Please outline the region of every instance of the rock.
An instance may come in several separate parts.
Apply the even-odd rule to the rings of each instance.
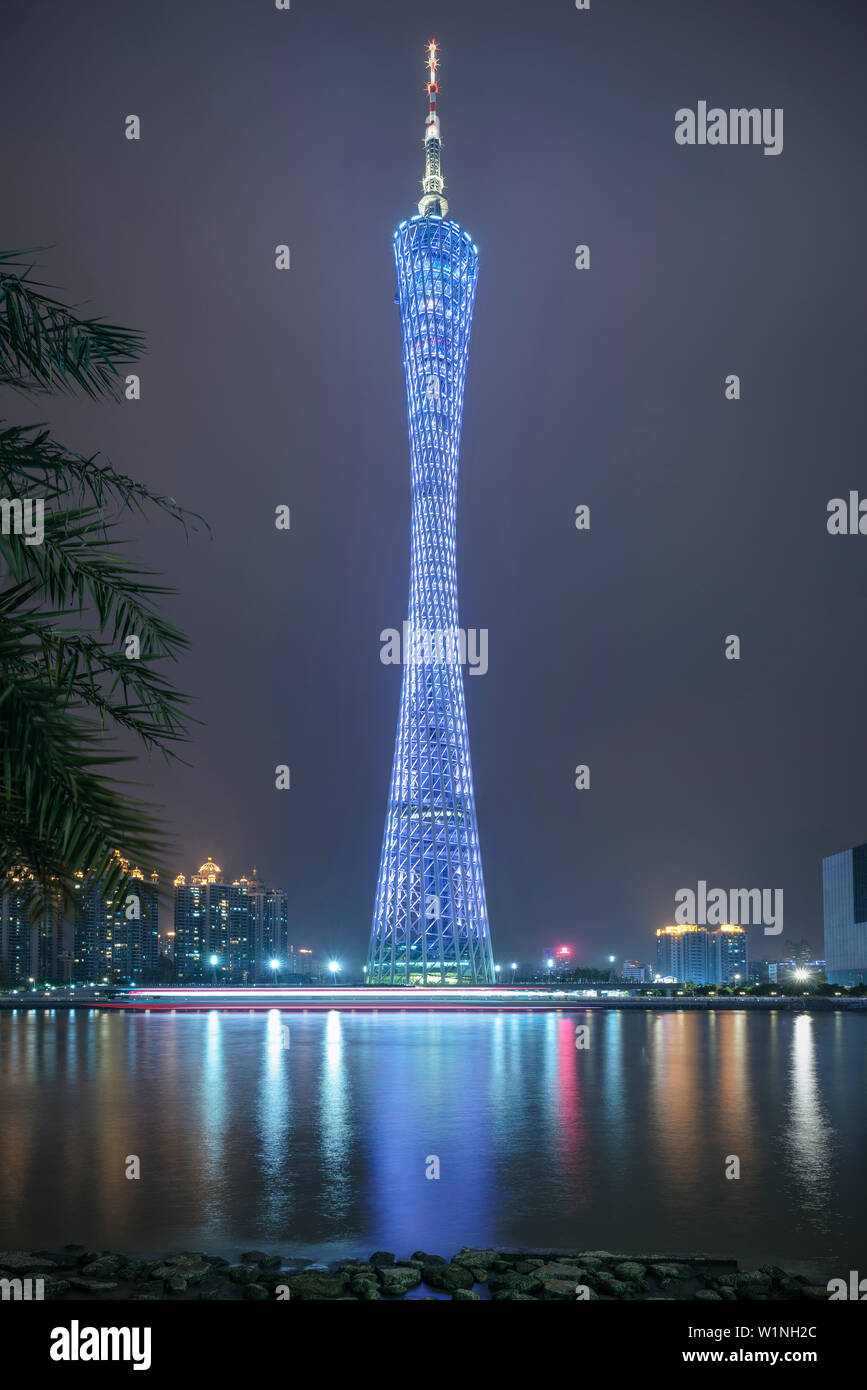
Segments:
[[[549,1263],[538,1266],[532,1271],[536,1277],[543,1281],[552,1280],[571,1280],[575,1283],[583,1282],[584,1271],[576,1265],[561,1263]]]
[[[346,1291],[349,1283],[348,1275],[341,1273],[330,1274],[326,1272],[309,1270],[289,1277],[285,1282],[289,1285],[291,1299],[298,1298],[305,1301],[340,1298]]]
[[[649,1265],[649,1273],[659,1280],[672,1280],[689,1278],[689,1271],[682,1270],[681,1267],[675,1264],[663,1263]]]
[[[422,1281],[421,1271],[414,1267],[381,1267],[379,1271],[382,1293],[388,1296],[402,1296],[411,1288],[418,1286]]]
[[[356,1297],[368,1301],[381,1299],[380,1289],[375,1277],[358,1277],[352,1279],[350,1283],[350,1290]]]
[[[735,1286],[738,1297],[749,1301],[765,1299],[770,1293],[772,1289],[772,1279],[766,1274],[756,1270],[745,1272],[737,1276]]]
[[[121,1265],[117,1272],[118,1278],[124,1281],[136,1283],[151,1276],[152,1268],[151,1263],[146,1261],[132,1261],[128,1263]]]
[[[45,1279],[44,1288],[44,1296],[45,1300],[49,1301],[61,1298],[69,1289],[70,1285],[69,1281],[62,1279],[55,1279],[50,1277]]]
[[[532,1275],[524,1275],[511,1271],[506,1273],[489,1276],[488,1286],[491,1292],[503,1292],[528,1293],[542,1288],[543,1281],[537,1273]]]
[[[576,1286],[570,1280],[562,1279],[549,1279],[542,1286],[542,1298],[548,1300],[568,1300],[572,1301],[576,1299]]]
[[[262,1285],[255,1282],[244,1285],[244,1298],[255,1301],[264,1301],[269,1299],[270,1295],[268,1289]]]
[[[535,1269],[544,1266],[545,1262],[542,1258],[529,1258],[522,1261],[516,1262],[515,1267],[516,1272],[524,1274],[532,1272]]]
[[[84,1266],[81,1271],[84,1276],[90,1278],[115,1278],[122,1262],[120,1256],[110,1255],[104,1255]]]
[[[708,1301],[721,1301],[721,1295],[713,1290],[709,1289],[701,1289],[696,1292],[694,1296],[695,1300]]]
[[[410,1258],[412,1263],[419,1262],[422,1267],[429,1265],[449,1263],[443,1257],[422,1251],[417,1251],[412,1254]],[[461,1262],[459,1255],[454,1257],[455,1262]]]
[[[152,1279],[136,1283],[136,1290],[140,1294],[155,1298],[162,1298],[164,1291],[164,1281],[161,1279]]]
[[[452,1295],[452,1301],[481,1301],[479,1294],[474,1291],[466,1289],[456,1289]]]
[[[279,1269],[283,1263],[283,1259],[280,1254],[273,1253],[264,1256],[258,1263],[262,1269]]]
[[[594,1277],[598,1290],[616,1298],[622,1298],[635,1291],[632,1285],[617,1279],[611,1275],[600,1271]]]
[[[179,1272],[169,1277],[166,1282],[169,1290],[173,1293],[181,1293],[187,1291],[187,1281]]]
[[[459,1288],[471,1289],[474,1281],[471,1271],[453,1263],[446,1265],[440,1265],[426,1266],[422,1272],[423,1281],[430,1286],[449,1292],[453,1292]]]
[[[228,1277],[233,1283],[242,1284],[250,1283],[254,1281],[256,1274],[255,1269],[249,1266],[242,1265],[229,1268]]]
[[[471,1268],[495,1269],[501,1264],[504,1270],[510,1268],[509,1262],[504,1262],[500,1253],[492,1249],[484,1249],[464,1248],[452,1258],[451,1264]],[[446,1262],[435,1257],[428,1262],[434,1264]]]
[[[12,1271],[28,1273],[37,1273],[43,1270],[48,1270],[58,1268],[55,1261],[26,1252],[17,1251],[0,1252],[0,1268]]]
[[[506,1290],[493,1293],[493,1299],[496,1301],[537,1301],[531,1294]]]
[[[646,1271],[644,1266],[634,1261],[625,1261],[616,1266],[614,1272],[616,1277],[628,1283],[633,1283],[646,1288],[645,1277]]]
[[[390,1266],[394,1264],[395,1260],[395,1256],[393,1252],[378,1251],[372,1254],[369,1261],[370,1264],[376,1266]]]
[[[200,1259],[199,1255],[179,1255],[170,1259],[164,1263],[153,1266],[151,1271],[152,1277],[162,1279],[169,1282],[176,1276],[182,1277],[186,1283],[198,1283],[211,1273],[211,1266]],[[234,1282],[245,1282],[241,1277]]]
[[[82,1291],[95,1294],[109,1292],[115,1290],[118,1286],[117,1281],[86,1278],[78,1276],[69,1278],[69,1284],[73,1287]]]

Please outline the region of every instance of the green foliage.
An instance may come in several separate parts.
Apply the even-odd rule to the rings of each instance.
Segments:
[[[156,510],[176,519],[188,534],[202,520],[103,462],[67,451],[44,426],[20,427],[0,419],[0,498],[41,498],[46,503],[42,544],[27,544],[23,535],[0,533],[0,880],[26,872],[30,910],[42,912],[51,896],[69,897],[76,873],[104,874],[107,893],[121,893],[126,882],[121,860],[159,869],[167,847],[161,821],[113,775],[134,757],[120,750],[111,734],[122,729],[148,748],[171,758],[188,735],[187,697],[177,691],[161,668],[186,652],[187,638],[161,617],[156,604],[172,592],[126,555],[118,526],[125,512]],[[79,392],[93,399],[118,396],[122,369],[138,359],[144,347],[140,334],[84,317],[44,293],[18,252],[0,253],[0,384],[28,393]],[[132,634],[140,639],[140,659],[127,659],[124,642]]]

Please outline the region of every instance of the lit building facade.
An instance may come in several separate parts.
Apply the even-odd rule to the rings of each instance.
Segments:
[[[736,924],[725,924],[715,929],[697,925],[668,926],[657,930],[657,977],[700,985],[747,984],[749,968],[747,935],[743,928]]]
[[[401,224],[393,236],[407,397],[411,479],[411,566],[408,623],[404,625],[403,675],[396,741],[366,975],[368,984],[483,984],[495,980],[479,842],[463,686],[456,572],[456,496],[463,398],[479,256],[470,236],[448,217],[441,167],[436,44],[429,45],[429,109],[425,129],[425,174],[419,213]]]
[[[244,876],[229,882],[220,867],[210,857],[189,880],[182,873],[174,880],[175,894],[174,934],[170,941],[174,981],[180,983],[241,984],[275,980],[271,960],[279,960],[279,977],[296,974],[295,948],[289,943],[288,896],[284,890],[265,888],[254,872],[251,878]]]
[[[66,972],[61,946],[59,913],[55,904],[49,902],[45,915],[38,919],[24,904],[24,893],[32,877],[25,871],[11,874],[0,890],[0,982],[13,985],[26,984],[31,978],[36,982],[48,982],[65,978]]]
[[[867,843],[823,859],[823,888],[825,967],[827,981],[846,986],[856,985],[867,980]]]
[[[151,873],[147,879],[140,869],[124,865],[131,878],[119,905],[106,898],[102,880],[89,875],[78,875],[74,885],[72,974],[76,983],[91,984],[106,982],[117,985],[135,982],[152,982],[156,979],[159,950],[159,882],[157,873]]]

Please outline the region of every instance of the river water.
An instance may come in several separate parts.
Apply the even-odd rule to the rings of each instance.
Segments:
[[[462,1245],[713,1254],[831,1274],[867,1269],[864,1148],[867,1131],[867,1019],[844,1013],[651,1012],[513,1013],[144,1014],[22,1011],[0,1014],[0,1248],[51,1248],[67,1242],[144,1254],[193,1248],[233,1257],[251,1246],[324,1260],[388,1249],[404,1259],[418,1248],[448,1257]],[[140,1178],[125,1176],[132,1154],[140,1160]],[[576,1048],[576,1024],[587,1026],[586,1047]],[[741,1177],[726,1178],[737,1158]]]

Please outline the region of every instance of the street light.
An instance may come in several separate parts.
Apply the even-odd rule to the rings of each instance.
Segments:
[[[275,985],[277,981],[276,973],[280,966],[280,961],[277,959],[273,959],[269,961],[269,967],[272,971],[274,975],[274,981]]]
[[[336,984],[337,976],[341,968],[339,962],[335,960],[331,960],[328,964],[328,969],[332,976],[332,979]]]
[[[213,981],[216,986],[217,983],[217,967],[219,963],[219,957],[213,953],[210,957],[210,963],[213,969]]]
[[[515,980],[515,974],[517,969],[517,965],[516,961],[511,963],[512,977],[512,983],[514,986]]]

